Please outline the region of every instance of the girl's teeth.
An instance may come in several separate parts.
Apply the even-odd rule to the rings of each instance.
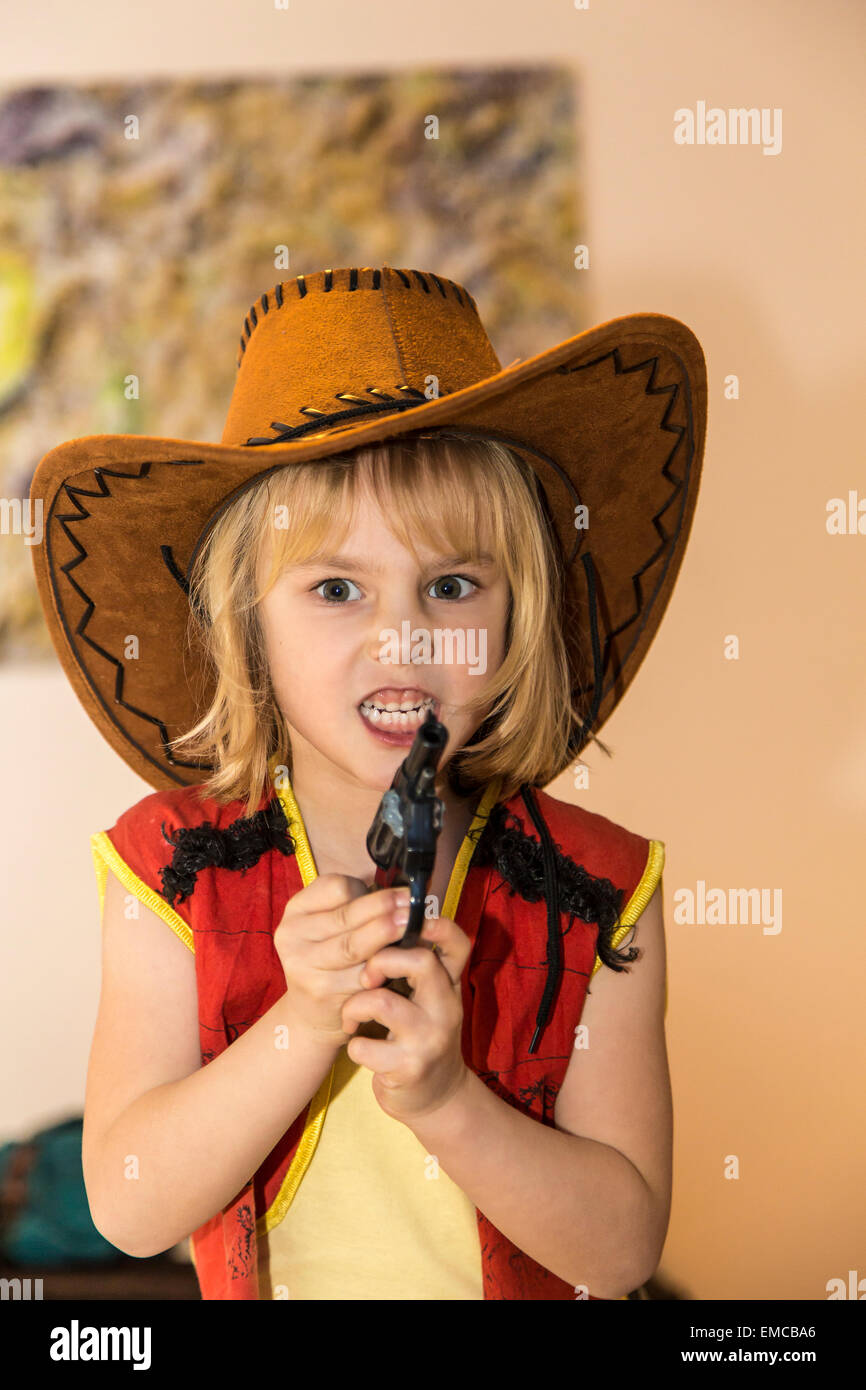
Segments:
[[[404,710],[396,701],[381,707],[363,701],[361,708],[363,715],[372,722],[386,727],[406,729],[410,727],[416,727],[424,718],[428,708],[432,707],[432,701],[426,699],[420,702],[420,706]]]

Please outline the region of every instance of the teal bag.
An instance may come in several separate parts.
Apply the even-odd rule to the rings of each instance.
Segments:
[[[0,1229],[0,1255],[8,1261],[25,1266],[66,1266],[76,1264],[114,1262],[125,1258],[123,1253],[104,1239],[92,1223],[84,1182],[81,1157],[83,1120],[80,1115],[41,1131],[28,1141],[17,1141],[0,1146],[0,1189],[4,1184],[15,1154],[23,1147],[34,1147],[36,1151],[26,1179],[26,1196],[23,1204],[13,1208]]]

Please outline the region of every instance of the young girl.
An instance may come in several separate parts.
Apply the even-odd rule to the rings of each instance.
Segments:
[[[339,450],[333,432],[320,432],[317,457],[260,469],[213,509],[183,572],[169,544],[160,549],[195,622],[183,658],[197,679],[210,672],[209,700],[191,729],[163,743],[174,767],[210,769],[208,778],[148,795],[92,840],[103,906],[104,978],[87,1083],[82,1161],[93,1220],[103,1236],[133,1255],[156,1255],[189,1234],[203,1298],[349,1299],[626,1298],[653,1274],[664,1243],[670,1207],[672,1114],[664,1035],[665,965],[661,896],[664,845],[542,792],[588,737],[600,703],[600,645],[593,605],[594,703],[577,698],[565,562],[540,473],[521,448],[431,417],[430,428]],[[428,708],[449,731],[435,786],[445,808],[421,945],[397,948],[407,917],[407,890],[375,890],[365,834]],[[414,991],[407,999],[382,986],[404,975]]]

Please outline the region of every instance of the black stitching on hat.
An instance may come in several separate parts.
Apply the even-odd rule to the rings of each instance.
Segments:
[[[173,554],[173,548],[169,545],[160,545],[160,552],[168,570],[189,601],[192,607],[197,614],[202,625],[206,627],[210,625],[210,620],[200,598],[192,595],[190,580],[178,564]],[[190,566],[190,574],[192,571],[192,566]]]
[[[160,545],[160,551],[164,561],[169,571],[188,599],[190,595],[190,586],[189,582],[174,559],[172,547],[167,545]]]
[[[213,766],[183,760],[174,757],[169,747],[168,731],[163,721],[126,701],[123,697],[125,669],[121,662],[86,634],[85,630],[95,610],[95,603],[69,572],[87,558],[88,553],[66,524],[87,519],[92,515],[78,499],[82,497],[108,497],[112,495],[104,480],[106,476],[138,481],[148,476],[152,464],[147,460],[135,474],[99,466],[92,469],[97,485],[96,491],[64,483],[52,505],[52,513],[63,490],[78,513],[56,513],[56,519],[78,554],[59,569],[85,604],[86,609],[75,630],[75,635],[116,668],[114,702],[157,728],[167,762],[172,766],[187,767],[196,771],[213,772]],[[78,667],[111,721],[147,760],[157,766],[162,766],[121,727],[88,672],[78,662]],[[49,572],[61,623],[73,652],[75,647],[58,595],[50,560]],[[176,460],[177,464],[198,465],[202,460]]]
[[[660,520],[679,493],[683,492],[683,502],[687,494],[687,488],[683,491],[690,472],[691,456],[686,461],[684,476],[678,480],[670,470],[670,466],[685,437],[691,432],[689,427],[667,423],[682,386],[684,392],[686,412],[690,427],[693,418],[687,374],[683,369],[681,381],[665,386],[655,386],[659,362],[658,355],[651,356],[629,367],[623,366],[620,349],[616,347],[589,362],[574,365],[564,364],[554,369],[558,374],[569,375],[611,360],[616,376],[632,374],[649,368],[649,375],[643,389],[647,396],[668,395],[669,399],[659,429],[677,435],[660,472],[674,485],[670,495],[651,520],[660,538],[659,546],[631,577],[635,603],[634,612],[615,629],[606,632],[601,664],[602,673],[608,668],[611,642],[639,618],[643,618],[633,638],[636,643],[653,607],[655,599],[664,580],[677,537],[682,526],[682,507],[674,531],[668,536]],[[666,549],[668,556],[654,594],[645,601],[640,576],[654,564]],[[595,624],[596,594],[594,569],[591,559],[585,567],[590,607],[591,636]],[[593,691],[591,719],[595,720],[604,694],[603,681]],[[596,631],[593,642],[593,663],[597,674],[599,662]],[[589,686],[575,686],[575,693],[584,694]]]
[[[250,319],[254,328],[257,324],[258,320],[256,312],[255,305],[250,308],[249,315]]]
[[[349,267],[348,272],[348,284],[334,284],[334,273],[332,268],[322,271],[321,292],[343,289],[356,290],[363,287],[360,276],[369,269],[372,275],[371,290],[382,289],[382,272],[380,268],[362,267]],[[467,290],[463,291],[452,281],[428,272],[443,297],[447,299],[448,293],[446,286],[450,286],[460,306],[471,308],[480,319],[476,302]],[[244,322],[246,332],[241,344],[241,350],[237,358],[237,366],[240,366],[247,342],[257,322],[255,306]],[[387,267],[408,290],[414,288],[407,272],[395,267]],[[423,272],[412,270],[408,273],[413,276],[427,294],[432,292]],[[305,276],[300,273],[295,279],[300,299],[308,293]],[[274,287],[273,292],[277,307],[282,307],[284,301],[283,286],[282,281]],[[269,307],[267,293],[261,296],[262,310],[267,313]]]
[[[590,608],[590,635],[593,664],[593,699],[580,733],[580,738],[588,737],[595,722],[601,702],[604,678],[609,656],[611,634],[606,634],[604,654],[602,659],[599,642],[595,568],[590,552],[586,551],[580,557],[584,568]],[[586,693],[586,687],[578,686],[573,693],[582,694]],[[572,741],[576,738],[577,731],[572,731]]]

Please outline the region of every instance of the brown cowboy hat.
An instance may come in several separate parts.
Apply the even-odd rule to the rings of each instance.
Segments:
[[[200,783],[213,769],[172,756],[168,742],[190,728],[210,704],[212,689],[203,664],[185,653],[189,615],[188,578],[195,557],[219,511],[268,471],[432,427],[450,426],[502,441],[526,459],[541,481],[560,545],[565,574],[565,628],[576,699],[587,714],[573,735],[570,758],[599,730],[628,688],[659,626],[681,563],[694,510],[704,446],[707,400],[705,360],[698,340],[684,324],[666,315],[639,313],[613,319],[503,370],[467,289],[436,274],[387,266],[323,270],[280,283],[256,300],[244,321],[235,386],[220,444],[131,435],[93,435],[62,443],[43,457],[34,475],[30,497],[43,503],[44,543],[32,549],[40,598],[59,658],[86,711],[118,754],[155,789]],[[124,659],[128,634],[139,637],[137,660]],[[588,509],[589,527],[575,524],[581,503]],[[431,375],[438,379],[438,397],[424,394]]]

